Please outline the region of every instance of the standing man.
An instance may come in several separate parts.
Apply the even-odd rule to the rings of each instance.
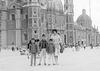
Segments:
[[[53,39],[55,47],[55,57],[54,55],[56,66],[58,63],[58,57],[60,53],[60,47],[61,49],[60,45],[62,42],[60,35],[58,34],[56,29],[52,30],[51,40],[52,39]]]
[[[91,45],[91,49],[93,49],[93,44],[91,42],[90,47]]]
[[[34,58],[34,66],[36,66],[36,53],[38,52],[37,45],[34,38],[31,39],[31,44],[29,45],[30,49],[31,57],[31,67],[33,64],[33,56]]]
[[[46,65],[46,50],[48,46],[48,42],[46,41],[46,37],[44,33],[42,36],[42,39],[39,43],[40,54],[40,58],[39,65],[41,65],[42,57],[44,60],[44,65]]]

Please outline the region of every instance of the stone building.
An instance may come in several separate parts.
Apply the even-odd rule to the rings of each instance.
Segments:
[[[44,32],[47,36],[47,39],[50,36],[52,28],[53,29],[57,29],[60,34],[62,37],[64,43],[72,43],[73,41],[73,33],[72,24],[74,23],[73,20],[73,0],[65,0],[63,5],[61,0],[0,0],[0,6],[1,4],[0,13],[0,23],[1,29],[0,34],[1,47],[8,47],[8,48],[13,46],[17,47],[21,47],[27,44],[32,37],[38,38],[41,39],[42,32],[43,34]],[[70,35],[67,35],[68,34]],[[69,38],[70,37],[72,38]]]
[[[1,47],[5,47],[9,48],[13,46],[17,47],[21,47],[26,46],[30,39],[34,37],[37,38],[41,39],[41,36],[44,32],[46,35],[48,40],[48,37],[50,37],[52,28],[53,29],[57,29],[61,36],[63,41],[63,43],[71,45],[77,43],[79,41],[84,40],[87,44],[88,46],[91,43],[99,43],[99,40],[96,40],[96,39],[100,39],[100,34],[99,36],[98,30],[92,27],[92,22],[90,18],[85,13],[83,16],[83,14],[77,19],[77,23],[75,25],[73,18],[74,14],[73,7],[74,9],[73,0],[64,0],[64,5],[63,5],[61,0],[0,0],[0,43]],[[96,42],[92,42],[92,40],[95,40],[95,41]],[[92,34],[94,36],[91,36],[91,32]],[[95,35],[95,38],[94,37]]]
[[[74,41],[74,30],[72,29],[74,29],[73,25],[74,27],[74,22],[73,18],[74,16],[74,12],[73,8],[74,8],[73,0],[65,0],[64,4],[64,8],[65,16],[66,16],[65,19],[66,27],[65,31],[65,35],[64,36],[66,37],[63,37],[67,40],[66,41],[65,43],[71,45],[73,45]],[[67,12],[67,13],[66,14],[66,12]]]
[[[92,21],[90,17],[86,14],[86,10],[84,9],[83,8],[82,13],[78,18],[76,22],[76,24],[74,24],[74,30],[75,36],[74,34],[75,38],[74,36],[75,40],[75,43],[78,43],[78,41],[82,42],[83,41],[88,47],[91,43],[92,44],[95,46],[99,44],[100,42],[99,36],[97,35],[100,35],[98,29],[92,26]],[[97,38],[98,38],[98,39],[97,40]]]

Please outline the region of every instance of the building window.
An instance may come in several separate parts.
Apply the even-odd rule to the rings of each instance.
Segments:
[[[15,20],[15,14],[12,14],[12,20]]]
[[[68,10],[68,6],[66,4],[66,10]]]
[[[44,15],[41,15],[41,21],[43,24],[44,20]]]
[[[0,19],[1,21],[1,17],[0,15]]]
[[[28,23],[28,15],[25,15],[26,23]]]
[[[32,2],[32,0],[29,0],[29,2]]]
[[[15,6],[12,7],[15,8]]]
[[[32,17],[32,7],[29,7],[28,11],[29,9],[28,13],[29,17]]]
[[[29,19],[28,21],[29,23],[28,22],[28,27],[32,27],[32,19]]]
[[[36,29],[34,32],[35,33],[37,33]]]
[[[68,4],[68,0],[66,0],[67,5]]]
[[[34,14],[36,14],[36,11],[34,11]]]
[[[36,16],[37,15],[36,11],[34,11],[33,16]]]
[[[25,18],[28,19],[28,15],[26,15]]]
[[[17,4],[18,3],[22,2],[22,0],[17,0]]]
[[[23,14],[23,9],[21,9],[20,13]]]
[[[83,23],[81,23],[81,26],[83,26]]]
[[[33,16],[37,16],[37,11],[38,9],[37,8],[33,8]]]
[[[36,23],[36,20],[34,20],[34,23]]]

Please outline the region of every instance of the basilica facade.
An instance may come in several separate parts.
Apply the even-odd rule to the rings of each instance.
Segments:
[[[9,48],[13,46],[18,47],[24,47],[28,43],[30,39],[34,37],[35,38],[41,39],[41,36],[44,32],[46,35],[48,40],[49,36],[50,37],[52,29],[57,29],[59,34],[61,35],[63,42],[63,43],[71,45],[77,43],[79,41],[84,40],[87,45],[87,46],[91,43],[96,44],[96,42],[99,43],[99,40],[95,40],[100,38],[98,31],[98,30],[92,27],[92,21],[86,22],[86,19],[83,23],[84,19],[85,18],[82,18],[83,20],[81,20],[78,18],[77,22],[74,22],[73,18],[74,14],[74,9],[73,11],[74,6],[73,4],[73,0],[64,0],[64,4],[63,5],[61,0],[0,0],[0,34],[0,41],[1,47],[5,47]],[[89,27],[93,28],[92,29],[90,29],[83,25],[88,24],[89,22]],[[89,37],[90,33],[92,33],[94,36]],[[79,20],[83,22],[80,22],[84,24],[80,24]],[[90,42],[94,40],[96,41],[92,42]],[[90,30],[91,30],[93,31],[91,32]],[[87,35],[88,33],[89,35]],[[98,37],[97,35],[98,33]]]
[[[74,32],[75,38],[74,36],[75,40],[75,43],[79,42],[77,41],[82,42],[88,46],[91,44],[94,46],[98,46],[96,45],[100,44],[100,35],[98,29],[98,27],[92,26],[92,21],[90,17],[86,14],[86,10],[84,9],[83,8],[82,13],[77,19],[76,24],[74,24]]]
[[[66,36],[67,38],[66,33],[68,32],[64,30],[66,30],[66,18],[68,17],[73,18],[73,16],[68,14],[67,12],[68,10],[70,14],[73,13],[73,0],[65,0],[64,5],[63,5],[61,0],[0,0],[0,6],[1,4],[0,13],[1,20],[0,18],[1,30],[1,35],[0,39],[1,43],[0,43],[2,47],[8,47],[8,48],[13,46],[17,47],[21,47],[27,44],[32,37],[41,39],[41,36],[44,32],[46,35],[48,40],[49,35],[50,36],[52,28],[53,29],[57,29],[60,34],[61,34],[63,41],[67,43],[66,40]],[[65,41],[64,39],[65,37]]]

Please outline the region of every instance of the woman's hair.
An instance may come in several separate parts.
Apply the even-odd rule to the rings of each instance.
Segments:
[[[45,37],[45,34],[42,34],[42,37]]]
[[[53,41],[53,39],[49,39],[49,41]]]
[[[53,28],[52,33],[56,32],[57,34],[57,30],[55,28],[54,30]]]

